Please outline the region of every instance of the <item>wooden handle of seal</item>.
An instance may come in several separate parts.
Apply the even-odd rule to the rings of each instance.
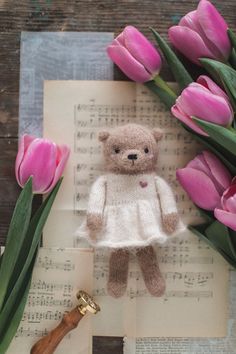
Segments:
[[[72,329],[76,328],[78,324],[83,316],[80,312],[78,308],[79,307],[75,307],[71,312],[67,313],[63,316],[62,320],[58,326],[54,329],[47,335],[38,341],[32,348],[30,352],[32,354],[52,354],[55,350],[58,345],[67,333],[71,331]]]

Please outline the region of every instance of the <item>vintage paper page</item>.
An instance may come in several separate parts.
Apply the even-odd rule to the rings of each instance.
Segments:
[[[156,97],[141,85],[136,85],[130,82],[100,81],[45,81],[44,100],[44,136],[54,140],[59,143],[65,143],[71,147],[71,155],[65,172],[63,185],[58,194],[45,229],[44,242],[45,247],[72,247],[77,243],[74,234],[83,217],[83,213],[86,209],[89,191],[92,183],[103,171],[103,164],[101,146],[97,138],[98,131],[102,129],[131,122],[145,124],[151,127],[158,126],[164,131],[165,137],[160,145],[158,173],[166,179],[172,186],[176,195],[177,204],[183,220],[187,223],[199,222],[198,212],[182,189],[176,182],[175,172],[177,167],[184,166],[190,159],[194,157],[200,145],[193,141],[192,137],[181,128],[175,118],[171,118],[162,104],[160,104]]]
[[[232,354],[236,353],[236,290],[236,272],[232,269],[230,273],[229,281],[230,285],[229,302],[229,317],[226,336],[223,338],[174,338],[169,337],[165,338],[161,337],[143,338],[142,337],[136,338],[124,338],[124,354],[160,354],[158,353],[167,354],[207,354],[211,353],[218,354]]]
[[[125,297],[117,300],[107,295],[106,286],[108,271],[108,255],[104,253],[97,253],[95,257],[94,286],[94,294],[99,301],[103,309],[102,316],[103,321],[94,318],[94,334],[99,335],[110,335],[138,337],[218,337],[226,336],[228,293],[228,277],[226,265],[222,259],[194,236],[187,232],[178,238],[174,238],[165,246],[158,249],[157,254],[162,272],[166,280],[166,291],[164,296],[160,298],[151,297],[144,284],[138,264],[133,256],[130,261],[128,286]]]
[[[156,97],[143,86],[128,82],[64,81],[45,82],[44,105],[44,136],[49,137],[60,143],[66,143],[71,147],[72,153],[65,175],[64,181],[56,201],[44,235],[44,246],[73,246],[78,247],[82,244],[74,236],[76,229],[79,225],[86,209],[89,190],[92,182],[103,170],[101,147],[97,140],[98,131],[129,122],[144,124],[150,127],[158,126],[165,132],[165,137],[160,144],[158,171],[173,187],[182,221],[187,224],[200,222],[200,218],[197,211],[186,195],[176,182],[175,171],[195,156],[200,147],[192,138],[166,110]],[[223,260],[205,244],[186,230],[181,236],[170,239],[167,244],[157,249],[161,269],[167,281],[167,288],[165,296],[159,299],[151,297],[147,292],[134,256],[130,259],[129,280],[126,295],[117,301],[107,295],[106,288],[108,269],[108,253],[103,251],[96,252],[94,271],[94,294],[101,304],[103,309],[100,319],[93,318],[93,334],[98,335],[108,335],[142,337],[172,336],[177,337],[218,337],[226,335],[227,313],[227,299],[228,270]]]
[[[37,262],[34,271],[27,304],[24,313],[22,320],[17,331],[16,335],[9,348],[7,354],[29,353],[34,343],[58,325],[65,311],[71,311],[77,304],[76,294],[78,290],[82,289],[91,294],[92,290],[93,252],[89,249],[79,250],[81,249],[56,249],[40,248]],[[57,354],[85,354],[92,353],[91,344],[92,333],[91,332],[91,317],[88,313],[79,324],[77,328],[69,333],[60,344],[55,352]]]

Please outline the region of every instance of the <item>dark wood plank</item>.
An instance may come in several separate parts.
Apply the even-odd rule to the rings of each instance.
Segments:
[[[93,338],[93,354],[122,354],[123,352],[123,338],[119,337],[110,337],[100,336],[96,336],[94,337]]]
[[[14,168],[15,160],[15,156],[17,149],[17,139],[6,139],[0,139],[0,245],[4,245],[4,239],[5,239],[8,227],[14,207],[17,198],[20,191],[20,189],[15,181],[15,173]]]

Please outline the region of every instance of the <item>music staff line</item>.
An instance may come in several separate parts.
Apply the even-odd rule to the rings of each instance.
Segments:
[[[163,275],[165,279],[169,282],[178,281],[183,281],[184,285],[190,286],[197,285],[203,286],[207,284],[209,281],[213,279],[213,272],[182,272],[184,273],[178,272],[163,272],[162,276]],[[108,277],[108,269],[95,269],[94,272],[94,276],[97,280]],[[131,270],[133,271],[129,271],[129,279],[134,279],[137,281],[143,278],[140,271],[138,270]]]
[[[212,298],[213,296],[213,291],[209,290],[210,291],[199,291],[193,290],[191,291],[187,290],[171,290],[166,292],[161,300],[164,302],[172,298],[182,299],[183,298],[187,298],[196,299],[196,300]],[[132,299],[140,297],[151,297],[150,293],[145,289],[140,290],[138,289],[133,289],[131,288],[126,291],[125,297],[126,296]],[[109,296],[106,289],[105,288],[101,288],[99,289],[95,289],[93,293],[94,296]]]
[[[70,284],[55,283],[47,282],[42,280],[38,280],[36,281],[32,281],[31,286],[31,292],[35,290],[39,290],[51,293],[53,293],[57,291],[62,291],[63,294],[71,294],[73,291],[73,286]]]
[[[75,265],[69,259],[64,262],[56,262],[51,259],[47,257],[41,258],[39,255],[37,262],[35,266],[39,268],[44,268],[42,269],[48,270],[52,269],[57,270],[71,271],[75,269]]]

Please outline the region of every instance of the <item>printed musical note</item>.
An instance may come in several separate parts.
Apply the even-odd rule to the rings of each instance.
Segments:
[[[60,321],[65,312],[70,310],[76,306],[76,293],[80,287],[92,293],[92,284],[93,252],[89,250],[84,251],[72,249],[72,250],[40,248],[37,262],[34,271],[30,290],[27,302],[23,316],[15,337],[7,353],[12,354],[29,353],[32,346],[39,338],[45,335],[55,327]],[[66,336],[63,342],[57,350],[58,354],[69,353],[77,353],[78,342],[82,344],[84,348],[89,347],[89,322],[85,322],[81,324],[79,332],[76,330],[68,336]],[[86,267],[87,273],[85,278],[81,272]],[[88,348],[86,352],[90,352]]]

